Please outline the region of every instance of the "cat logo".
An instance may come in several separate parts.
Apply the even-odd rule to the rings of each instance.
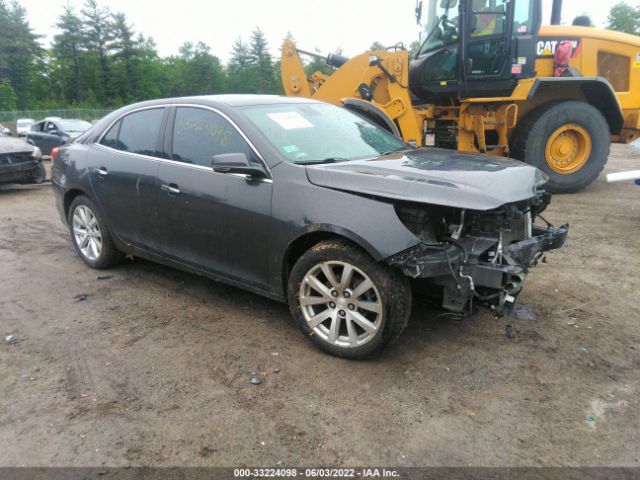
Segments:
[[[566,40],[567,41],[571,41],[574,53],[578,49],[579,45],[579,39],[550,39],[546,40],[541,40],[537,42],[536,47],[536,53],[537,57],[553,57],[555,54],[557,46],[562,42]]]

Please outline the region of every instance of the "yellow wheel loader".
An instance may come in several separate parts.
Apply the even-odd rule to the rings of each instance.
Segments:
[[[542,0],[429,0],[420,48],[412,60],[401,45],[382,51],[370,51],[349,59],[338,55],[328,55],[325,62],[335,70],[329,75],[318,72],[306,76],[300,54],[310,54],[298,49],[293,41],[285,41],[282,49],[281,74],[286,95],[307,97],[338,104],[386,128],[409,143],[517,158],[542,169],[550,178],[547,188],[553,193],[576,192],[593,182],[606,163],[611,142],[628,143],[640,137],[640,37],[583,26],[559,26],[561,0],[554,0],[553,25],[541,26]],[[420,1],[415,9],[419,24],[423,8]]]

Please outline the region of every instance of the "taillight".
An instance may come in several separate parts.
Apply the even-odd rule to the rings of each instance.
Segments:
[[[60,151],[60,147],[56,147],[52,149],[50,155],[52,163],[53,162]]]

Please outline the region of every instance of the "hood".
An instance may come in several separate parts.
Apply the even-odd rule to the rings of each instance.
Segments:
[[[314,185],[350,192],[411,202],[423,203],[478,210],[490,210],[505,204],[535,197],[537,188],[546,182],[546,176],[536,168],[512,159],[461,153],[453,151],[433,148],[420,148],[414,150],[387,155],[372,159],[330,164],[312,165],[306,167],[308,179]]]
[[[34,147],[23,140],[15,138],[7,137],[0,137],[0,154],[13,153],[33,153]]]

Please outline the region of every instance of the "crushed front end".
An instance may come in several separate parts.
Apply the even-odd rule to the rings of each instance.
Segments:
[[[466,313],[472,311],[474,303],[480,302],[491,308],[497,316],[510,312],[522,287],[529,270],[543,258],[544,252],[562,247],[567,239],[568,225],[556,228],[547,223],[544,228],[533,224],[549,203],[550,196],[541,190],[536,196],[528,200],[505,205],[494,210],[484,211],[407,203],[395,204],[396,212],[405,225],[421,239],[421,244],[387,258],[388,264],[401,270],[404,275],[424,282],[433,291],[438,291],[444,309],[459,313]]]

